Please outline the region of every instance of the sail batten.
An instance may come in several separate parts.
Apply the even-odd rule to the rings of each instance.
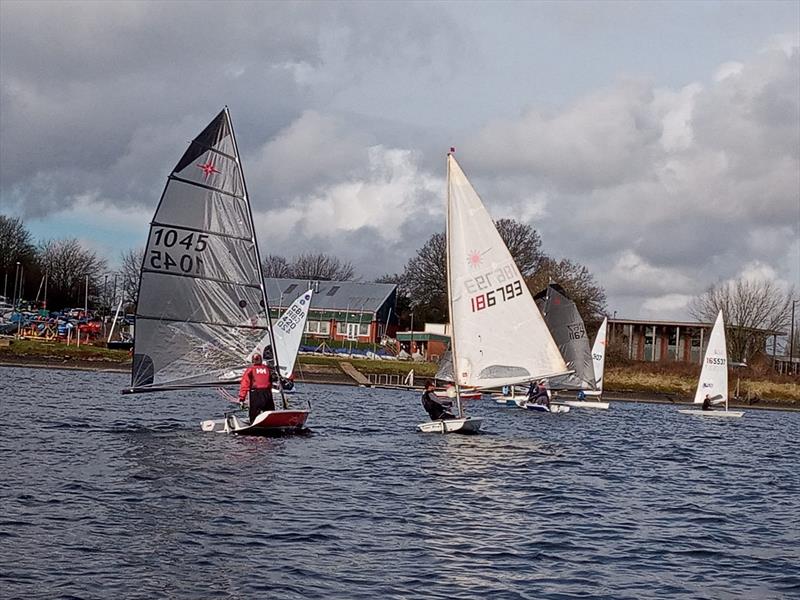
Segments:
[[[251,349],[263,336],[269,325],[251,211],[228,111],[224,109],[191,143],[169,176],[151,224],[141,270],[131,388],[163,387],[178,383],[184,386],[219,384],[221,374],[243,365]]]
[[[168,179],[178,182],[183,183],[222,194],[240,201],[246,201],[246,198],[242,195],[229,192],[225,190],[187,179],[172,175]]]
[[[198,280],[215,282],[230,285],[252,288],[260,290],[260,286],[256,284],[240,282],[231,282],[216,278],[179,273],[165,273],[150,269],[142,269],[142,273],[155,273],[160,276],[181,277],[187,277]]]
[[[448,157],[448,294],[450,298],[454,378],[458,385],[484,388],[524,382],[541,377],[565,373],[567,368],[550,334],[519,270],[483,204],[451,153]]]

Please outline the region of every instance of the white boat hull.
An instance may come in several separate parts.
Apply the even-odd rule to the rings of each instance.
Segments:
[[[207,432],[230,433],[242,435],[278,435],[302,431],[309,414],[309,410],[277,410],[261,412],[256,418],[253,424],[239,418],[232,413],[223,419],[214,419],[201,422],[201,429]]]
[[[514,405],[518,399],[525,397],[523,396],[511,396],[493,395],[492,398],[496,403],[503,405]]]
[[[681,409],[677,412],[684,414],[707,417],[736,418],[742,417],[745,413],[742,411],[731,411],[713,410],[691,409]]]
[[[580,408],[591,408],[605,410],[609,410],[609,402],[595,401],[590,401],[570,400],[563,403],[569,407]]]
[[[523,399],[518,398],[514,401],[518,407],[535,412],[552,413],[554,414],[559,413],[566,413],[570,411],[570,407],[566,405],[552,403],[548,409],[547,405],[530,403]]]
[[[460,433],[464,434],[477,433],[480,429],[482,422],[482,418],[470,417],[464,418],[433,421],[420,424],[417,426],[420,431],[427,433]]]

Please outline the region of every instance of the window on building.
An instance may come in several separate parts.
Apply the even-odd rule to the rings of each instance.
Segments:
[[[340,286],[332,286],[328,291],[326,295],[328,296],[332,296],[336,294],[336,293],[340,288]]]
[[[284,294],[289,294],[295,289],[296,289],[298,284],[291,284],[284,290]]]
[[[325,335],[330,335],[330,323],[327,321],[307,321],[306,326],[306,332],[310,334]]]
[[[369,324],[360,324],[359,326],[358,335],[361,336],[368,336],[369,334]]]

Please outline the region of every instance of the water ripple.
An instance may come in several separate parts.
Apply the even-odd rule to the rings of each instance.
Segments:
[[[120,397],[124,375],[0,369],[0,415],[5,423],[24,423],[25,427],[5,427],[0,445],[5,484],[0,489],[0,589],[4,598],[241,598],[245,597],[324,598],[560,599],[565,598],[780,598],[800,595],[800,533],[798,525],[800,414],[751,411],[741,421],[707,421],[679,415],[673,406],[618,403],[608,411],[573,411],[566,415],[537,415],[484,402],[469,403],[470,411],[485,418],[486,434],[470,437],[423,435],[414,430],[423,415],[417,396],[406,392],[325,386],[301,386],[315,403],[309,436],[261,439],[202,433],[198,423],[227,409],[212,390]]]

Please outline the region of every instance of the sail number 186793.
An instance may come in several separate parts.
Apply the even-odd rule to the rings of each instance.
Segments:
[[[174,229],[161,228],[152,230],[152,245],[159,249],[151,249],[147,258],[148,267],[156,270],[171,271],[186,274],[201,274],[203,266],[203,259],[197,254],[204,251],[207,247],[208,235],[191,232],[180,232]]]
[[[520,279],[516,281],[479,295],[470,298],[472,312],[476,312],[492,306],[496,305],[498,301],[503,302],[522,295],[522,285]]]

